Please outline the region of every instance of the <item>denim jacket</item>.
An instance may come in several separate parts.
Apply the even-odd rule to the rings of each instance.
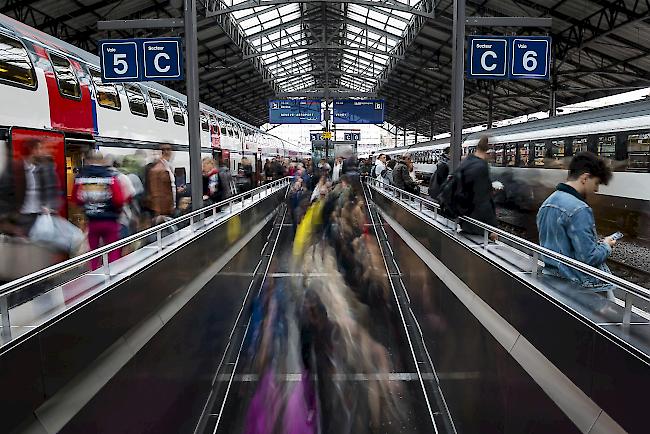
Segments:
[[[592,210],[577,191],[568,185],[562,183],[557,186],[557,190],[546,199],[540,208],[537,215],[537,224],[539,232],[540,245],[544,247],[602,270],[609,273],[610,271],[606,264],[607,259],[611,253],[611,248],[607,243],[599,242]],[[548,257],[543,257],[545,265],[544,273],[562,277],[598,291],[609,290],[611,286],[594,277],[576,270]]]

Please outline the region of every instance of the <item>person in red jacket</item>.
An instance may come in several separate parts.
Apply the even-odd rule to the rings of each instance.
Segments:
[[[118,221],[125,201],[124,195],[115,172],[106,165],[102,154],[98,151],[93,150],[87,154],[84,165],[75,179],[72,195],[77,204],[83,208],[88,221],[88,242],[91,250],[97,249],[102,242],[106,245],[119,240],[120,225]],[[121,254],[121,249],[116,249],[108,253],[109,262],[119,259]],[[98,269],[100,263],[99,258],[91,260],[91,270]]]

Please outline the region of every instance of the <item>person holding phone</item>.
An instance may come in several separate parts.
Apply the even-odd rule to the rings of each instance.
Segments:
[[[622,234],[617,233],[600,240],[597,234],[592,208],[588,204],[589,199],[598,191],[601,184],[607,185],[612,177],[612,172],[604,160],[589,152],[580,152],[575,155],[570,163],[567,182],[558,184],[555,191],[546,199],[538,211],[537,222],[541,246],[605,271],[611,273],[605,262],[611,254],[613,247]],[[543,257],[545,265],[543,273],[565,278],[591,289],[613,299],[612,285],[607,284],[594,277],[576,270],[551,258]]]

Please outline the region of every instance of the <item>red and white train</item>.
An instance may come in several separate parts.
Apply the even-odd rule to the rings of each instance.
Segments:
[[[98,57],[8,17],[0,14],[0,100],[3,108],[0,112],[0,170],[6,169],[9,158],[20,158],[22,141],[38,135],[48,144],[49,152],[57,163],[61,184],[67,186],[66,191],[69,196],[75,169],[81,165],[84,153],[90,147],[96,147],[104,153],[119,157],[137,153],[139,158],[152,159],[156,149],[161,143],[171,144],[175,152],[174,166],[179,177],[189,179],[189,162],[186,102],[184,95],[153,82],[144,83],[102,84]],[[259,171],[264,159],[273,156],[300,158],[305,157],[295,146],[201,103],[201,144],[204,155],[226,160],[235,173],[243,156],[247,156]]]

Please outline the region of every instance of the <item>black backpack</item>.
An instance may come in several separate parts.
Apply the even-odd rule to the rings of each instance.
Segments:
[[[463,184],[464,184],[462,170],[456,170],[453,174],[449,175],[446,181],[442,184],[437,200],[440,205],[440,213],[444,216],[450,219],[454,219],[467,214],[471,211],[471,199]]]

